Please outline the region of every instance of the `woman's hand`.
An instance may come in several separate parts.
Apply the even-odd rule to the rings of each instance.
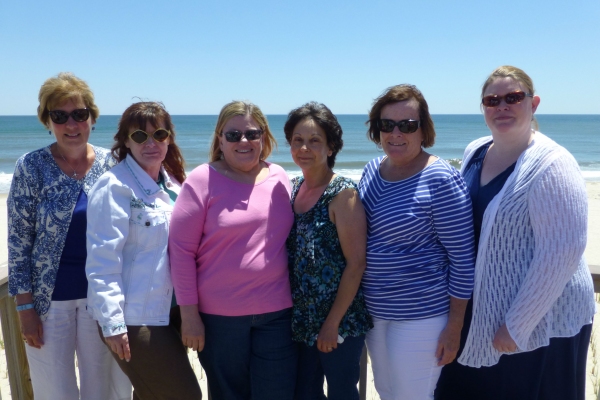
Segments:
[[[450,363],[456,358],[460,345],[461,332],[464,321],[464,316],[468,301],[467,299],[461,299],[450,296],[450,308],[448,316],[448,321],[445,327],[440,334],[435,355],[438,360],[438,366],[442,366]]]
[[[184,306],[180,306],[181,317],[182,321],[181,330],[182,341],[185,346],[199,352],[203,350],[205,343],[205,329],[203,323],[199,314],[197,305],[188,305]]]
[[[25,340],[29,346],[39,349],[44,344],[43,339],[43,326],[41,320],[38,315],[35,309],[29,309],[18,313],[20,321],[20,326],[21,332]]]
[[[506,326],[504,323],[497,331],[493,340],[493,347],[498,351],[502,353],[511,353],[517,351],[517,346],[515,342],[510,335]]]
[[[337,348],[338,332],[339,328],[339,324],[333,323],[326,320],[323,324],[318,335],[317,340],[317,347],[319,351],[326,353],[330,352]]]
[[[456,357],[459,348],[461,331],[463,327],[448,323],[440,334],[435,355],[438,360],[438,366],[442,366],[451,363]]]
[[[106,342],[109,346],[113,352],[117,354],[121,360],[125,359],[125,361],[130,362],[131,356],[127,333],[124,334],[107,337],[104,338]]]

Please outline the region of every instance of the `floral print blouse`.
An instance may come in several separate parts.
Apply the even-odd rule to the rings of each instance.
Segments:
[[[346,261],[338,238],[336,226],[330,221],[328,206],[337,194],[348,188],[357,190],[356,185],[348,178],[336,176],[327,187],[315,205],[304,214],[295,214],[295,219],[287,241],[293,308],[292,327],[294,341],[303,342],[310,346],[315,343],[319,332],[335,300],[342,275],[346,266]],[[354,337],[364,335],[373,325],[367,311],[362,291],[360,287],[339,326],[339,335],[343,337]],[[293,189],[291,201],[292,205],[305,178],[297,177],[292,180]]]
[[[95,159],[91,169],[82,180],[76,180],[63,173],[54,160],[49,146],[26,154],[17,161],[7,201],[8,215],[8,244],[9,296],[31,292],[35,309],[42,320],[47,318],[60,260],[76,202],[82,189],[87,194],[100,175],[115,165],[115,161],[107,149],[92,146],[95,153]]]

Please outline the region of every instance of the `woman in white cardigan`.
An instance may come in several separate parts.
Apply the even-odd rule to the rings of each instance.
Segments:
[[[587,198],[585,185],[576,161],[568,151],[532,127],[537,125],[533,116],[540,102],[529,76],[517,67],[505,66],[496,69],[484,83],[482,91],[482,108],[486,123],[493,135],[473,141],[465,150],[462,172],[469,187],[474,209],[475,232],[478,246],[473,297],[466,314],[459,356],[456,361],[444,368],[436,389],[436,399],[511,399],[581,399],[585,399],[585,372],[587,351],[595,309],[593,285],[583,254],[586,245],[587,223]]]

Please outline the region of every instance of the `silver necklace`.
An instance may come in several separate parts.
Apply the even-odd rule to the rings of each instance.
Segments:
[[[73,175],[70,177],[75,178],[77,178],[78,174],[77,175],[76,169],[71,166],[66,159],[62,154],[58,148],[58,146],[57,145],[57,150],[59,153],[59,154],[65,163],[73,170]],[[79,164],[79,162],[78,161],[77,168]]]

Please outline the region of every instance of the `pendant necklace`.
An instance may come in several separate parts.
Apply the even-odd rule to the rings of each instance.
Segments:
[[[75,168],[72,167],[65,158],[60,151],[57,145],[57,150],[59,154],[65,163],[73,170],[73,174],[71,177],[76,179],[78,175]],[[78,161],[77,168],[79,163]]]

